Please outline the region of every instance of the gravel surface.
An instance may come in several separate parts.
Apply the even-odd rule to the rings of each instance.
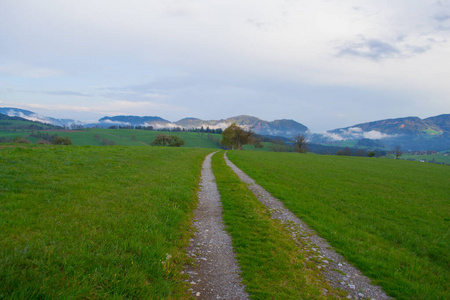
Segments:
[[[201,176],[200,190],[198,194],[199,200],[198,208],[194,212],[194,226],[197,231],[188,248],[188,255],[195,259],[195,264],[186,268],[185,272],[189,275],[189,279],[192,295],[199,299],[248,299],[248,295],[245,292],[239,275],[240,271],[235,259],[230,236],[225,232],[222,216],[222,209],[220,197],[211,167],[211,158],[214,153],[210,153],[204,160]]]
[[[357,269],[351,265],[339,254],[334,251],[324,238],[320,237],[302,221],[286,208],[281,201],[273,197],[253,180],[238,168],[227,158],[225,152],[224,157],[228,166],[230,166],[242,181],[246,183],[250,190],[256,195],[260,202],[268,207],[272,214],[272,218],[280,220],[286,227],[295,239],[303,245],[309,245],[303,250],[307,260],[312,260],[317,262],[317,268],[322,272],[332,287],[342,289],[348,292],[347,299],[392,299],[384,293],[380,287],[370,284],[370,279],[365,276]]]

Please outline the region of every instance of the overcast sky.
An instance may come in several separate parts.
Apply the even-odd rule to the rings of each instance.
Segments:
[[[173,122],[185,117],[219,119],[244,114],[255,116],[270,121],[277,119],[294,119],[316,132],[382,119],[411,116],[427,117],[450,112],[450,1],[406,0],[341,1],[326,0],[256,0],[252,1],[176,0],[0,0],[0,107],[16,107],[59,118],[73,118],[85,121],[97,120],[106,115],[159,116]]]

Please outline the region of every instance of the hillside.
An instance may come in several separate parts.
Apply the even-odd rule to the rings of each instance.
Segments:
[[[431,122],[434,124],[440,127],[445,132],[450,132],[450,114],[443,114],[438,116],[430,117],[423,120]]]
[[[57,129],[61,129],[62,127],[49,124],[36,121],[31,121],[21,117],[13,116],[9,116],[0,112],[0,131],[11,132],[15,132],[18,130],[38,130]]]
[[[320,136],[316,135],[311,138],[314,142],[334,144],[341,144],[347,141],[357,141],[365,139],[376,140],[380,147],[392,148],[398,145],[404,150],[425,150],[444,151],[450,149],[450,114],[443,114],[438,116],[422,119],[415,117],[410,117],[382,120],[358,124],[351,126],[328,131]]]
[[[110,126],[114,125],[119,126],[151,126],[156,129],[161,128],[166,128],[177,127],[173,123],[160,117],[154,116],[142,116],[144,117],[137,116],[128,116],[116,116],[110,117],[106,116],[98,120],[101,125],[106,124],[106,126]]]
[[[215,121],[204,121],[200,119],[196,118],[184,118],[176,122],[175,123],[175,124],[181,127],[188,128],[198,128],[204,125],[205,123],[210,122],[211,122],[211,126],[214,122]]]
[[[19,117],[12,117],[2,113],[0,113],[0,120],[12,120],[27,121],[26,119]]]
[[[26,120],[38,122],[62,127],[73,127],[82,126],[83,122],[72,119],[58,119],[50,117],[43,116],[31,111],[15,108],[8,107],[0,108],[0,113],[12,117],[19,117]]]
[[[331,133],[339,134],[352,132],[352,129],[359,128],[364,132],[376,131],[388,135],[418,135],[422,134],[435,135],[441,134],[446,132],[450,132],[450,113],[424,119],[421,119],[417,117],[410,117],[391,119],[381,120],[372,122],[357,124],[349,127],[337,129],[329,131]]]

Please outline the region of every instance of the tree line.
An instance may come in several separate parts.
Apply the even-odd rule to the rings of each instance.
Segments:
[[[192,128],[172,127],[174,128],[167,127],[155,129],[153,126],[133,126],[129,125],[123,126],[112,125],[107,128],[108,129],[122,129],[141,130],[160,131],[181,132],[190,132],[207,133],[216,134],[220,134],[224,131],[220,128],[214,129],[207,126],[206,128],[202,126],[199,128]]]
[[[71,137],[62,137],[57,135],[53,135],[50,140],[46,140],[42,139],[36,142],[36,144],[44,144],[63,145],[71,145],[73,144],[71,139],[69,138]],[[22,137],[18,136],[11,140],[6,142],[10,142],[22,144],[31,144],[32,142]]]

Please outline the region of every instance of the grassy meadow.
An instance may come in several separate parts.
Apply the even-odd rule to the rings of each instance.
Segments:
[[[381,285],[388,294],[399,299],[450,299],[450,241],[449,237],[450,225],[450,170],[448,166],[396,160],[289,153],[275,153],[252,151],[228,151],[228,158],[277,198],[284,202],[288,208],[312,227],[336,249],[377,284]]]
[[[80,132],[72,131],[67,133],[76,144],[98,141],[98,135],[126,143],[139,143],[141,147],[117,146],[102,146],[0,145],[0,298],[113,298],[182,299],[191,297],[181,271],[189,261],[184,250],[189,242],[191,220],[196,203],[201,164],[209,149],[187,147],[177,148],[145,147],[159,132],[132,130],[92,129]],[[450,244],[449,240],[450,204],[450,170],[447,166],[399,160],[258,151],[228,151],[229,158],[313,228],[344,256],[390,295],[399,299],[450,299]],[[233,238],[233,243],[247,289],[256,298],[320,298],[323,287],[329,291],[328,297],[340,295],[323,282],[313,266],[305,264],[300,250],[279,222],[271,219],[268,211],[225,164],[221,152],[213,155],[213,167],[224,208],[224,221]],[[188,141],[208,147],[207,134],[183,133]]]
[[[188,148],[131,147],[116,146],[112,147],[41,146],[31,145],[27,146],[0,146],[0,298],[16,299],[71,298],[137,298],[150,299],[190,298],[190,293],[180,273],[187,261],[184,249],[189,242],[190,219],[197,200],[197,192],[202,160],[212,150]]]
[[[186,141],[184,147],[219,148],[218,145],[208,138],[208,133],[184,132],[157,131],[125,129],[110,129],[91,128],[79,130],[35,130],[52,135],[56,134],[63,137],[69,137],[75,146],[84,146],[88,145],[97,146],[103,145],[106,141],[109,145],[132,146],[147,146],[155,139],[158,134],[175,135]],[[0,137],[3,137],[12,139],[17,136],[22,137],[34,143],[40,140],[40,138],[34,137],[31,130],[20,130],[12,131],[9,126],[9,130],[0,128]],[[209,138],[221,139],[221,134],[209,134]]]

